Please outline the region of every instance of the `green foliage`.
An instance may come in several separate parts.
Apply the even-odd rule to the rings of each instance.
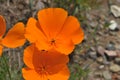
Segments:
[[[104,28],[108,28],[110,26],[108,25],[112,25],[108,22],[105,22],[104,27]]]
[[[9,66],[7,62],[7,60],[8,62],[7,57],[3,56],[0,58],[0,69],[1,67],[0,71],[0,75],[2,75],[0,78],[2,80],[9,80],[7,79],[12,80],[11,75],[9,68]],[[8,79],[8,77],[9,77],[9,78]]]
[[[69,80],[80,80],[83,79],[81,78],[86,79],[89,72],[90,72],[89,69],[82,69],[78,64],[74,64],[72,67],[70,66],[71,75]]]
[[[8,63],[8,59],[7,55],[4,55],[0,57],[0,80],[22,80],[22,76],[21,71],[14,69],[15,70],[10,70],[9,64]],[[15,68],[15,65],[14,66]]]
[[[29,6],[31,10],[33,7],[33,0],[29,0]]]
[[[7,74],[7,69],[5,68],[7,68],[5,63],[3,57],[0,57],[0,80],[7,80],[6,77],[8,73]]]
[[[3,2],[7,0],[5,0],[0,0],[0,2]]]
[[[86,15],[87,11],[91,10],[90,9],[98,7],[98,2],[97,4],[96,0],[54,0],[54,3],[57,5],[54,7],[60,7],[66,9],[69,13],[69,15],[73,15],[77,17],[81,22],[86,20]]]

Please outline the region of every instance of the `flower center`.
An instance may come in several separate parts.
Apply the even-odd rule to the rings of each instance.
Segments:
[[[55,45],[55,39],[51,39],[50,43],[51,41],[51,45]]]
[[[39,74],[43,77],[49,74],[46,69],[48,67],[45,66],[41,66],[43,67],[38,67],[36,70],[38,74]],[[46,80],[51,80],[49,78]]]
[[[40,67],[39,67],[35,70],[40,74],[47,74],[46,67],[44,66]]]

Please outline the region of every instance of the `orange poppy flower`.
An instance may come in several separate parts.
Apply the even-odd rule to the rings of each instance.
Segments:
[[[31,45],[24,50],[24,58],[23,56],[24,62],[27,66],[27,68],[23,68],[22,71],[23,76],[25,80],[68,80],[68,79],[70,75],[69,69],[68,68],[66,64],[68,63],[69,59],[67,55],[61,54],[58,52],[53,50],[47,51],[40,51],[36,48],[34,44]]]
[[[11,48],[15,48],[23,45],[25,41],[24,32],[25,31],[24,28],[24,24],[20,22],[15,25],[14,26],[14,27],[9,30],[5,37],[3,37],[4,34],[6,30],[6,24],[5,20],[1,15],[0,18],[0,57],[2,54],[3,46],[5,46]]]
[[[39,11],[38,14],[38,22],[36,19],[32,18],[29,19],[27,23],[26,31],[25,36],[31,43],[35,43],[36,45],[39,49],[40,50],[48,50],[52,48],[53,48],[58,51],[62,53],[67,54],[67,55],[73,51],[74,47],[74,45],[78,44],[79,43],[83,40],[84,36],[84,34],[81,28],[80,29],[80,24],[78,20],[74,17],[72,16],[68,16],[68,14],[64,9],[58,8],[47,8],[49,9],[44,9]]]

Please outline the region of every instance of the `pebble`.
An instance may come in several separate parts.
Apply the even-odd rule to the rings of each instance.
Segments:
[[[120,75],[116,73],[113,73],[112,76],[112,80],[120,80]]]
[[[102,46],[98,46],[97,49],[97,53],[100,53],[98,54],[103,55],[105,51],[105,50]]]
[[[78,63],[80,59],[80,56],[76,55],[73,56],[73,61],[76,63]]]
[[[111,5],[110,7],[112,14],[116,17],[120,17],[120,7],[116,5]]]
[[[28,4],[30,3],[29,0],[25,0],[25,3]]]
[[[115,44],[112,42],[111,42],[107,44],[106,49],[109,50],[115,50]]]
[[[110,61],[114,60],[115,57],[117,57],[117,55],[116,51],[109,50],[105,50],[106,57],[108,61]]]
[[[99,63],[103,63],[103,61],[104,61],[102,57],[98,57],[97,60]]]
[[[99,69],[103,69],[105,66],[106,65],[101,65],[100,64]]]
[[[94,47],[90,47],[91,52],[92,51],[96,51]]]
[[[88,52],[90,58],[95,59],[97,58],[97,56],[96,52],[95,52],[89,51],[91,52]]]
[[[120,44],[117,44],[116,43],[115,48],[120,50]]]
[[[93,28],[97,27],[98,23],[97,21],[93,21],[90,23],[88,24]]]
[[[115,59],[115,63],[120,64],[120,58],[118,57],[116,58]]]
[[[110,62],[106,60],[104,60],[103,63],[105,65],[110,65]]]
[[[116,51],[109,50],[105,50],[105,54],[106,53],[108,57],[116,57],[117,55]]]
[[[109,71],[103,71],[103,76],[105,80],[112,80],[112,79],[111,75]]]
[[[116,50],[117,56],[120,57],[120,50]]]
[[[97,71],[93,73],[95,74],[93,75],[97,76],[102,77],[102,73],[98,71]]]
[[[116,36],[116,33],[114,32],[109,32],[109,35],[112,36]]]
[[[44,8],[45,7],[44,3],[40,0],[38,0],[37,4],[36,5],[36,10],[39,10]]]
[[[118,25],[116,21],[115,20],[111,20],[110,22],[109,29],[113,31],[115,31],[118,27]]]
[[[97,32],[98,35],[103,36],[104,35],[103,32]]]
[[[120,0],[118,0],[116,1],[120,3]]]
[[[93,15],[89,14],[86,14],[86,18],[90,21],[93,21]]]
[[[111,64],[110,69],[110,71],[115,72],[119,72],[120,70],[120,66],[116,64]]]

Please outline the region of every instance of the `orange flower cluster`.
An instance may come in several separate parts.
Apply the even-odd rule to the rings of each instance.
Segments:
[[[31,43],[24,51],[24,55],[23,60],[27,67],[22,69],[22,73],[25,80],[68,80],[70,75],[69,68],[68,70],[67,64],[69,61],[68,55],[72,52],[75,47],[76,44],[81,43],[84,37],[84,34],[80,26],[80,24],[78,20],[73,16],[68,16],[68,14],[64,9],[60,8],[49,8],[41,10],[38,13],[38,20],[35,20],[37,19],[30,17],[26,25],[26,27],[24,27],[24,24],[20,22],[18,23],[10,30],[9,31],[6,36],[2,38],[2,37],[5,32],[6,27],[5,26],[5,21],[3,17],[1,15],[0,18],[0,52],[2,52],[3,45],[4,46],[12,48],[14,48],[23,45],[26,39]]]

